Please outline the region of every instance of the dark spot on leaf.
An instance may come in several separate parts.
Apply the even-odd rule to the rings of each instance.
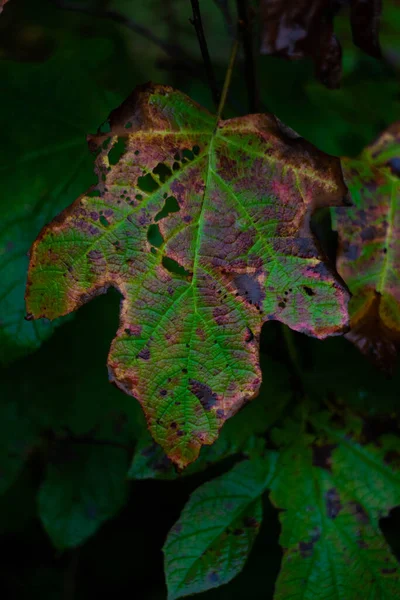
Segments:
[[[250,301],[254,304],[260,304],[263,298],[262,290],[259,282],[253,277],[247,274],[236,276],[233,282],[237,290],[238,294],[245,298],[246,301]]]
[[[206,410],[210,410],[217,402],[217,394],[213,393],[211,388],[205,384],[193,379],[189,379],[189,388],[192,394],[194,394],[199,400],[205,411]]]
[[[245,518],[244,516],[243,522],[244,526],[248,528],[257,528],[259,525],[259,523],[255,517],[251,516],[246,516]]]
[[[347,242],[343,244],[343,252],[345,256],[348,260],[355,260],[359,257],[360,251],[360,249],[358,245]]]
[[[254,335],[252,331],[249,327],[246,327],[245,340],[248,343],[252,342],[254,338]]]
[[[142,359],[145,360],[149,360],[150,358],[150,352],[149,348],[145,347],[139,352],[137,356]]]
[[[209,573],[208,578],[211,583],[217,583],[219,581],[219,577],[217,572],[213,571],[214,572]]]
[[[303,558],[311,556],[312,554],[315,543],[320,539],[321,535],[320,529],[319,528],[315,528],[312,533],[310,537],[310,540],[306,542],[300,542],[299,545],[299,549],[300,553]]]
[[[331,456],[333,451],[337,446],[337,444],[327,444],[319,445],[315,443],[312,446],[312,457],[313,465],[327,470],[331,472],[332,471]]]
[[[394,157],[388,161],[388,164],[393,175],[400,177],[400,157]]]
[[[236,529],[232,532],[234,536],[238,536],[243,534],[244,532],[244,530],[242,529]]]
[[[392,574],[397,572],[397,568],[395,567],[391,568],[382,568],[381,572],[383,573],[381,574]]]
[[[377,232],[376,227],[372,226],[368,226],[368,227],[362,229],[361,232],[361,237],[362,241],[371,241],[375,239],[377,235]]]
[[[355,502],[350,502],[350,504],[354,512],[354,515],[359,523],[364,524],[364,525],[369,523],[369,519],[367,514],[363,508],[359,503]]]
[[[325,497],[326,508],[327,512],[327,516],[332,519],[335,519],[339,513],[342,509],[342,506],[340,500],[339,494],[335,488],[331,488],[326,492]]]

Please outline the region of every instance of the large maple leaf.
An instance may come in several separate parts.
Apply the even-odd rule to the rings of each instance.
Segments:
[[[177,465],[184,466],[196,458],[202,444],[212,444],[225,420],[258,392],[260,386],[259,337],[262,323],[275,318],[296,330],[321,338],[342,332],[347,325],[348,291],[325,262],[310,231],[310,216],[317,207],[344,204],[347,194],[339,160],[323,153],[282,125],[273,115],[252,115],[221,122],[181,93],[168,87],[147,85],[138,90],[109,117],[110,132],[90,136],[89,142],[96,154],[97,187],[81,197],[41,232],[32,249],[27,292],[27,307],[31,317],[54,318],[69,313],[113,285],[122,295],[120,325],[108,358],[110,379],[141,402],[153,437]]]
[[[362,352],[386,370],[391,370],[400,344],[400,181],[400,121],[385,130],[375,142],[366,148],[357,159],[343,159],[345,176],[354,200],[354,207],[345,210],[339,209],[333,211],[334,225],[339,235],[339,250],[337,262],[338,270],[348,284],[353,295],[350,303],[351,331],[346,335]]]

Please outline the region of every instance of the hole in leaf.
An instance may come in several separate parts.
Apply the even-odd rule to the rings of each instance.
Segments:
[[[307,286],[303,286],[304,291],[305,291],[308,296],[312,296],[316,294],[315,293],[311,288]]]
[[[182,153],[184,158],[190,161],[192,161],[194,159],[194,155],[192,151],[188,149],[184,149]]]
[[[89,197],[100,197],[101,195],[100,191],[96,189],[87,192],[86,196]]]
[[[102,226],[107,227],[109,226],[109,222],[108,221],[104,215],[100,215],[100,219],[99,219]]]
[[[109,163],[113,165],[117,164],[123,154],[124,154],[126,146],[126,140],[123,138],[119,138],[117,142],[112,148],[108,154]]]
[[[165,183],[167,180],[172,174],[172,172],[170,168],[164,164],[160,163],[153,169],[153,173],[158,176],[161,182],[161,183]]]
[[[111,139],[111,137],[109,137],[105,139],[102,144],[102,148],[105,149],[107,148]]]
[[[163,244],[164,240],[159,228],[159,226],[155,224],[153,224],[149,226],[147,234],[147,238],[150,244],[158,248]]]
[[[100,126],[99,131],[100,133],[104,133],[105,134],[110,133],[111,130],[110,123],[107,121]]]
[[[174,162],[173,165],[173,167],[172,167],[174,171],[175,171],[179,170],[180,166],[178,162]]]
[[[128,129],[132,127],[132,122],[128,121],[130,122],[128,122],[125,124],[125,128]]]
[[[166,198],[164,206],[162,210],[155,216],[155,220],[156,222],[166,217],[170,214],[176,212],[178,212],[180,209],[179,205],[175,197],[171,196],[167,197],[169,198]]]
[[[196,146],[193,146],[192,151],[196,156],[198,155],[200,151],[200,147],[198,145],[194,145]]]
[[[139,177],[137,183],[137,187],[144,192],[151,193],[157,190],[159,186],[159,184],[155,181],[151,175],[152,174],[147,174],[147,175]]]
[[[183,277],[188,277],[192,275],[192,273],[191,273],[185,269],[185,268],[172,258],[164,256],[162,260],[162,266],[168,271],[174,274],[175,274],[179,275]]]

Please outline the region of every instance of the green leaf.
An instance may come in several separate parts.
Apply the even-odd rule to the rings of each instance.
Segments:
[[[98,34],[95,28],[89,37],[81,36],[81,28],[91,21],[89,17],[64,15],[60,25],[60,12],[55,8],[38,5],[29,25],[56,48],[53,54],[36,62],[0,61],[0,79],[2,83],[2,108],[0,116],[0,127],[3,135],[0,150],[1,197],[0,202],[2,218],[0,229],[0,276],[2,283],[0,297],[0,362],[7,363],[38,348],[44,339],[48,338],[59,321],[28,322],[24,318],[26,313],[24,298],[29,248],[42,227],[93,182],[92,159],[87,147],[86,134],[106,118],[112,106],[122,100],[121,90],[109,92],[109,88],[115,88],[120,70],[127,66],[127,60],[112,27]],[[32,10],[25,1],[19,13],[10,11],[16,16],[11,26],[17,31],[23,31],[25,20]]]
[[[340,333],[347,324],[347,292],[324,261],[312,235],[309,222],[311,213],[319,207],[343,204],[346,192],[338,159],[323,154],[283,126],[273,115],[252,115],[220,122],[184,95],[168,87],[150,85],[139,89],[110,115],[110,132],[90,137],[90,145],[97,154],[96,167],[99,183],[41,232],[32,249],[26,305],[33,318],[54,318],[72,311],[112,285],[123,294],[120,325],[108,359],[111,379],[124,391],[137,397],[144,409],[152,435],[176,465],[183,467],[196,459],[202,444],[213,444],[223,423],[259,391],[261,380],[258,353],[259,337],[262,323],[276,318],[297,330],[322,338]]]
[[[165,565],[169,600],[205,591],[228,582],[240,572],[248,556],[259,529],[262,517],[261,495],[275,474],[276,457],[271,453],[268,463],[264,464],[255,462],[245,461],[238,464],[229,472],[201,486],[192,494],[179,519],[172,528],[164,545]]]
[[[380,438],[368,444],[363,436],[362,421],[350,415],[342,415],[344,429],[333,426],[330,415],[321,413],[309,418],[315,430],[315,434],[305,434],[302,424],[288,421],[285,429],[276,433],[276,440],[287,445],[280,454],[276,469],[277,475],[271,486],[271,500],[281,511],[282,533],[280,539],[284,552],[282,567],[276,586],[274,600],[325,600],[329,598],[360,600],[366,597],[387,600],[396,597],[400,582],[399,565],[390,550],[379,528],[379,519],[387,515],[390,509],[400,503],[400,477],[394,463],[398,454],[398,438]]]
[[[110,446],[85,444],[70,444],[61,442],[52,462],[48,466],[46,476],[40,488],[38,496],[38,512],[45,529],[55,546],[61,549],[78,546],[97,531],[103,522],[116,515],[125,502],[127,495],[126,472],[128,464],[127,456],[123,449]]]
[[[397,347],[400,343],[400,181],[400,122],[390,127],[371,145],[366,148],[358,159],[345,159],[344,164],[344,173],[352,195],[354,207],[345,211],[339,208],[333,211],[334,226],[339,236],[338,270],[349,286],[353,296],[350,302],[351,330],[347,337],[366,355],[387,369],[395,360]]]

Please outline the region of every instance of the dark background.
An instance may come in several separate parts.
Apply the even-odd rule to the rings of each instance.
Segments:
[[[167,481],[147,480],[129,482],[129,501],[117,516],[105,523],[85,544],[73,550],[55,550],[37,516],[37,491],[51,461],[72,460],[76,446],[92,443],[76,437],[98,427],[101,440],[122,415],[125,420],[120,452],[128,462],[144,424],[135,400],[128,398],[107,383],[106,356],[118,323],[119,294],[113,292],[95,300],[53,332],[50,323],[35,331],[21,317],[29,247],[43,224],[69,204],[95,180],[84,135],[97,129],[111,111],[138,85],[150,80],[177,87],[211,110],[213,105],[190,16],[191,10],[188,0],[97,1],[77,3],[94,14],[65,10],[46,0],[10,0],[0,17],[0,198],[2,217],[0,224],[0,357],[4,366],[0,379],[0,401],[15,408],[20,419],[33,416],[43,426],[40,444],[25,448],[26,461],[12,485],[0,497],[0,591],[2,598],[53,599],[123,598],[166,599],[161,550],[166,535],[194,488],[226,469],[226,463],[215,465],[202,473]],[[386,1],[381,36],[385,59],[380,62],[364,55],[352,45],[345,13],[336,24],[344,49],[342,89],[329,91],[314,79],[312,61],[291,62],[257,55],[257,72],[262,110],[269,110],[326,152],[338,155],[355,155],[400,114],[400,6]],[[389,414],[398,393],[398,376],[390,380],[368,365],[344,338],[321,343],[296,334],[295,338],[304,371],[319,393],[335,395],[356,407]],[[278,514],[265,499],[264,523],[245,569],[233,582],[218,590],[204,594],[204,599],[270,599],[281,559]],[[201,5],[210,53],[220,84],[223,80],[231,45],[228,28],[216,1],[204,0]],[[226,111],[227,117],[248,112],[242,57],[238,59]],[[262,351],[266,357],[287,362],[280,329],[272,322],[263,330]],[[400,552],[400,515],[395,511],[381,525],[396,554]],[[110,8],[135,21],[131,28],[95,14]],[[0,435],[7,438],[14,423],[2,418]],[[334,255],[335,237],[328,237],[328,250]],[[315,225],[323,230],[326,224],[323,217]],[[231,15],[235,18],[235,2],[231,2]],[[262,393],[257,402],[269,402]]]

